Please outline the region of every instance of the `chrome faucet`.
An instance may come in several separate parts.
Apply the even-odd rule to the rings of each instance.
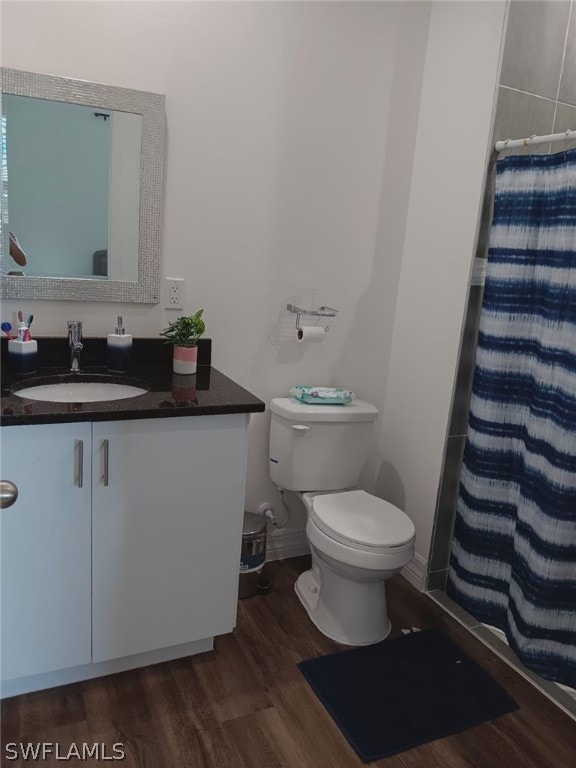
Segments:
[[[78,321],[68,321],[68,337],[70,352],[70,372],[80,372],[80,354],[83,348],[82,339],[82,322]]]

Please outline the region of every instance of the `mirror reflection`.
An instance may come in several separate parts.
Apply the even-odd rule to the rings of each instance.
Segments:
[[[159,301],[160,255],[164,176],[165,97],[160,94],[2,67],[2,124],[0,134],[0,196],[2,223],[0,274],[1,298],[153,303]]]
[[[5,255],[4,273],[9,275],[105,280],[137,281],[139,236],[142,115],[133,113],[10,94],[2,96],[2,136],[3,164],[8,193],[8,226],[3,251]]]

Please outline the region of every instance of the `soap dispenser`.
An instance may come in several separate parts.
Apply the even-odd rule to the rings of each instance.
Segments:
[[[123,320],[122,316],[118,316],[115,333],[108,334],[107,339],[107,366],[109,370],[116,372],[124,372],[129,371],[132,346],[132,335],[124,333]]]

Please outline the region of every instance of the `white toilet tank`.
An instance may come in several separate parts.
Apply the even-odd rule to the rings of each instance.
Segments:
[[[271,401],[271,421],[269,463],[271,480],[279,486],[291,491],[321,491],[338,490],[354,487],[358,481],[366,455],[374,422],[378,416],[378,411],[373,405],[357,399],[346,405],[311,405],[299,402],[292,398],[276,398]]]

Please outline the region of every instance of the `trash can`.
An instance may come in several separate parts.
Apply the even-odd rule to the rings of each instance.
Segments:
[[[249,512],[245,512],[243,525],[239,585],[239,599],[253,596],[260,591],[261,572],[266,558],[266,542],[267,522],[266,518]]]

